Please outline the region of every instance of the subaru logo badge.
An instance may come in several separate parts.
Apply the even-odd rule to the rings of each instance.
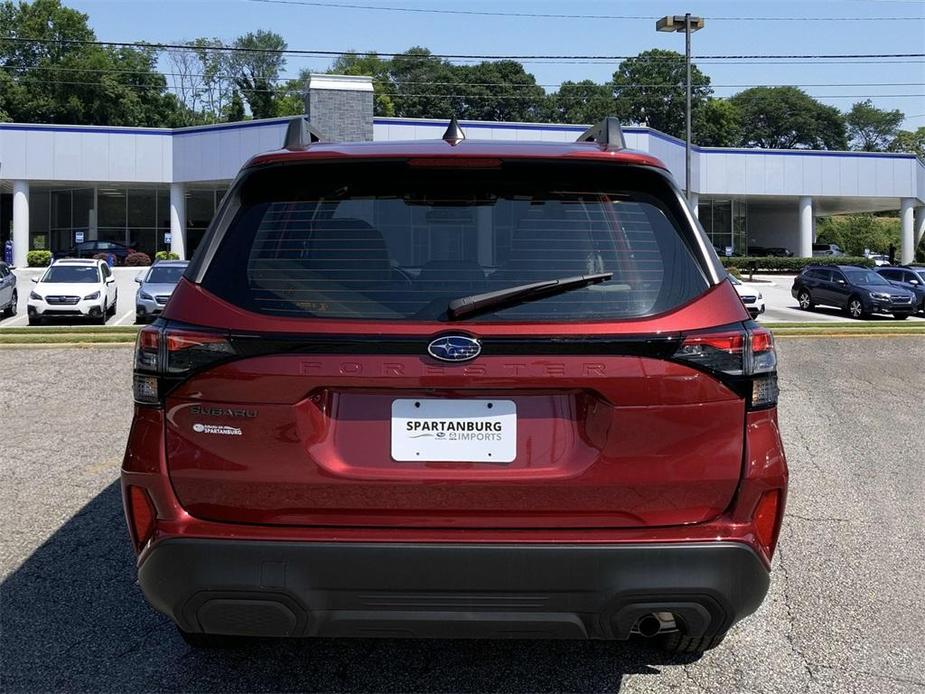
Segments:
[[[428,346],[428,353],[434,358],[442,361],[455,362],[465,361],[473,359],[481,353],[481,344],[475,339],[458,335],[440,337],[434,340]]]

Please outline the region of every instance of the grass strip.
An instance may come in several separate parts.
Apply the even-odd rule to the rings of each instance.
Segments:
[[[0,331],[0,345],[60,344],[115,343],[134,343],[135,336],[131,334],[78,333],[58,334],[30,334],[8,335],[4,331]]]
[[[100,326],[70,325],[72,326],[24,327],[6,327],[0,328],[0,335],[13,334],[21,335],[32,334],[72,334],[76,333],[83,334],[106,333],[135,335],[140,326]]]

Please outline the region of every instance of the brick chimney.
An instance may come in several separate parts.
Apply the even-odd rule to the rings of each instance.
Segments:
[[[368,141],[373,140],[373,105],[374,95],[372,77],[325,74],[311,74],[309,78],[305,107],[310,123],[331,140],[337,142]]]

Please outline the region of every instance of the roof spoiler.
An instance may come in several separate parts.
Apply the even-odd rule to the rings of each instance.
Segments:
[[[576,142],[593,142],[605,147],[616,149],[625,149],[626,146],[621,126],[619,120],[614,117],[607,117],[584,132],[577,138]]]
[[[303,150],[313,143],[326,141],[327,139],[321,132],[312,126],[307,117],[299,116],[291,119],[288,124],[282,148],[291,151]]]

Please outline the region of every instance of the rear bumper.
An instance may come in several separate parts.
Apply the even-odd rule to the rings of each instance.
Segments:
[[[188,632],[260,636],[514,638],[566,638],[627,639],[640,616],[654,612],[673,611],[689,636],[719,633],[758,608],[768,589],[770,573],[750,546],[737,542],[684,543],[637,545],[291,542],[196,539],[166,539],[148,549],[139,568],[139,584],[150,603]]]

